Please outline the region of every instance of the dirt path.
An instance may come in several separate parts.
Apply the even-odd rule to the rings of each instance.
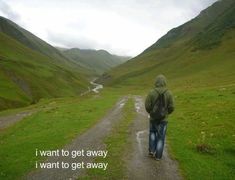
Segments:
[[[135,96],[135,107],[137,112],[137,116],[135,120],[131,132],[132,130],[131,143],[132,141],[133,150],[128,159],[127,160],[127,175],[128,179],[140,180],[144,179],[149,180],[155,179],[164,180],[175,180],[182,179],[178,171],[177,163],[169,158],[167,151],[167,144],[163,154],[163,158],[161,161],[157,161],[152,158],[148,156],[148,119],[147,115],[144,109],[143,99],[141,97]]]
[[[84,133],[73,140],[72,143],[63,148],[65,150],[82,150],[80,149],[89,150],[103,150],[106,148],[105,147],[103,143],[104,138],[109,134],[113,125],[118,122],[121,118],[121,114],[122,108],[125,104],[127,100],[127,97],[123,97],[120,101],[119,100],[115,106],[101,121],[91,128]],[[68,180],[77,179],[78,176],[83,175],[84,175],[85,171],[84,169],[74,170],[74,171],[69,168],[70,169],[44,169],[36,170],[27,175],[26,179],[51,180]],[[76,162],[82,162],[86,163],[88,162],[92,162],[93,159],[89,157],[78,157],[74,159],[67,157],[54,157],[52,158],[48,158],[46,162],[69,162],[67,163]]]
[[[145,179],[148,180],[156,179],[165,180],[175,180],[182,179],[178,171],[178,167],[177,163],[169,158],[167,151],[167,144],[163,154],[163,158],[161,161],[157,161],[152,158],[148,157],[148,124],[147,115],[144,109],[143,99],[139,96],[135,96],[135,107],[137,114],[135,119],[131,128],[131,134],[130,139],[132,143],[132,149],[130,155],[126,159],[126,163],[127,169],[126,173],[128,179],[139,180]],[[73,140],[70,144],[63,148],[63,149],[71,151],[72,150],[82,150],[80,149],[89,150],[105,150],[105,146],[103,143],[104,138],[110,133],[113,126],[115,124],[122,118],[122,108],[125,104],[128,98],[126,97],[117,102],[117,103],[103,119],[91,128],[84,133]],[[70,180],[75,179],[86,174],[86,170],[84,169],[75,170],[67,169],[38,169],[26,175],[25,179],[36,180],[42,180],[40,179],[49,180]],[[51,157],[46,160],[46,162],[69,162],[67,163],[76,162],[83,162],[85,163],[94,161],[92,157],[78,157],[75,159],[68,157]]]
[[[3,129],[10,126],[11,125],[19,121],[28,116],[32,115],[35,111],[31,110],[28,111],[20,112],[16,114],[6,116],[0,117],[0,129]]]

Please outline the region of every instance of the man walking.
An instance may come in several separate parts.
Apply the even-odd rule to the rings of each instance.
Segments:
[[[164,75],[158,75],[156,79],[155,86],[155,87],[148,95],[145,102],[145,106],[146,110],[150,115],[150,119],[149,140],[149,155],[151,155],[157,159],[155,160],[160,160],[162,157],[162,155],[164,147],[165,137],[167,125],[167,119],[168,115],[172,113],[174,109],[173,97],[171,93],[166,87],[166,79]]]

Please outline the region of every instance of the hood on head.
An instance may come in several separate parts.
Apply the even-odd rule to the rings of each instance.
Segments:
[[[155,86],[158,87],[166,87],[166,77],[165,76],[161,74],[162,75],[158,75],[156,79]]]

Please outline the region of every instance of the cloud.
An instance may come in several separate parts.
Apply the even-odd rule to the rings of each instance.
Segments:
[[[20,15],[12,10],[12,8],[6,3],[2,0],[0,0],[0,12],[1,14],[6,16],[8,18],[17,22],[19,22],[21,19]]]
[[[53,43],[58,45],[56,46],[60,46],[69,48],[78,47],[82,49],[90,49],[88,48],[93,47],[95,50],[95,47],[99,47],[99,43],[89,38],[82,36],[74,36],[70,34],[58,33],[48,31],[47,33],[48,37],[47,39],[51,42],[55,42]]]
[[[217,0],[199,0],[195,1],[183,0],[100,0],[49,0],[51,1],[43,0],[38,1],[32,0],[7,0],[7,4],[0,0],[1,4],[0,10],[9,18],[18,22],[21,18],[25,28],[44,40],[54,45],[66,47],[74,47],[90,49],[105,49],[114,54],[135,56],[151,45],[171,29],[182,24],[196,16],[202,10]],[[14,6],[14,12],[12,9]]]

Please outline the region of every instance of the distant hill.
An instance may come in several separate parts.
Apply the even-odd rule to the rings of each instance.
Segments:
[[[97,50],[85,49],[71,48],[73,49],[63,50],[62,49],[63,54],[67,57],[74,60],[79,63],[79,65],[83,66],[84,67],[99,75],[100,75],[106,71],[110,70],[112,68],[121,64],[130,59],[130,57],[121,56],[113,55],[108,52],[104,50]]]
[[[39,38],[28,31],[24,29],[18,25],[11,21],[3,17],[0,17],[0,32],[1,32],[16,40],[27,47],[38,52],[47,56],[59,59],[61,59],[65,58],[61,52],[49,44]]]
[[[157,74],[163,73],[167,76],[172,85],[176,88],[180,86],[191,87],[198,87],[214,85],[232,84],[235,83],[235,75],[234,71],[235,63],[235,0],[222,0],[216,2],[211,6],[201,12],[197,17],[186,23],[170,31],[142,53],[136,57],[104,74],[98,81],[105,83],[108,85],[132,85],[137,88],[144,88],[152,85]]]
[[[63,55],[60,51],[37,37],[6,18],[0,17],[0,80],[1,84],[0,89],[0,110],[15,107],[22,106],[37,102],[39,99],[44,98],[70,96],[78,95],[87,88],[88,82],[86,78],[89,72],[78,64],[79,63],[74,62]]]

